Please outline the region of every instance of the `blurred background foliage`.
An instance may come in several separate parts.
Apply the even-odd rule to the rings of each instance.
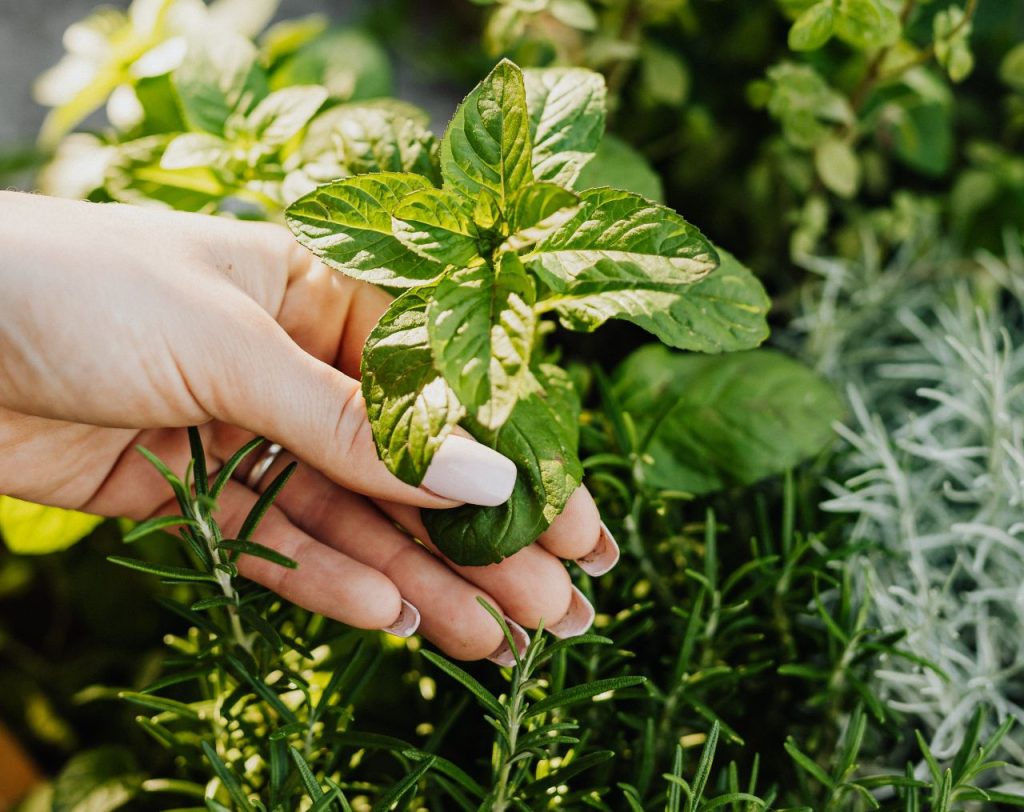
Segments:
[[[1020,803],[1006,794],[1024,789],[1024,678],[1019,653],[1024,575],[1022,379],[1024,171],[1024,3],[1019,0],[680,0],[386,0],[339,29],[320,16],[263,25],[290,5],[180,2],[172,15],[143,0],[128,13],[104,11],[64,40],[71,55],[36,87],[51,111],[38,146],[0,157],[0,175],[57,194],[274,218],[288,185],[366,168],[357,148],[304,152],[297,142],[239,156],[226,128],[214,134],[235,150],[231,165],[162,166],[172,135],[189,128],[168,94],[184,52],[174,42],[221,14],[239,38],[253,37],[267,90],[312,82],[327,88],[336,121],[353,114],[364,135],[388,131],[391,159],[415,161],[430,145],[424,112],[379,99],[401,91],[441,123],[456,101],[503,54],[524,65],[582,64],[606,75],[612,136],[585,172],[585,185],[609,183],[663,199],[755,270],[773,295],[774,348],[710,363],[650,346],[628,325],[559,342],[587,405],[581,430],[589,484],[625,552],[613,574],[583,585],[600,610],[595,630],[613,643],[563,650],[540,667],[529,700],[604,679],[643,676],[648,682],[552,715],[578,729],[541,747],[510,787],[520,809],[980,809]],[[147,737],[111,687],[141,690],[176,663],[163,646],[167,634],[189,636],[188,623],[152,603],[153,581],[113,572],[103,557],[119,552],[119,524],[43,511],[0,496],[0,530],[12,552],[0,552],[0,708],[8,724],[55,780],[26,809],[167,809],[167,796],[143,788],[158,775],[195,783],[218,804],[233,802],[193,743],[179,753]],[[414,642],[396,644],[338,627],[307,667],[327,680],[361,639],[369,680],[347,698],[340,767],[315,778],[336,780],[355,808],[477,809],[500,775],[501,740],[473,702]],[[185,563],[166,536],[138,542],[135,552],[156,565]],[[489,666],[468,668],[488,689],[507,698],[527,689]],[[802,412],[779,414],[772,393],[803,392]],[[408,783],[425,755],[441,757],[471,777],[469,784],[436,763]],[[281,605],[271,611],[285,629],[305,628],[310,619]],[[195,598],[181,585],[163,589],[164,598]],[[322,753],[314,742],[304,753],[318,770]],[[748,436],[720,427],[747,421]],[[87,532],[89,543],[56,553]],[[251,730],[252,748],[271,730]]]

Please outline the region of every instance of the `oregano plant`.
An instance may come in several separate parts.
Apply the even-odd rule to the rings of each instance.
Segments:
[[[426,512],[425,523],[437,545],[458,564],[485,564],[497,561],[532,542],[557,516],[583,477],[577,450],[579,401],[567,373],[551,363],[542,343],[553,316],[567,329],[590,332],[611,318],[633,322],[673,347],[702,352],[734,351],[757,346],[766,336],[767,296],[754,276],[673,210],[630,192],[607,187],[575,189],[580,172],[599,144],[604,129],[605,85],[599,73],[575,68],[524,70],[505,59],[461,102],[438,149],[440,188],[428,173],[376,172],[356,175],[322,185],[288,206],[286,219],[299,240],[332,267],[358,279],[400,292],[367,340],[362,361],[363,390],[379,455],[393,473],[410,484],[419,485],[437,448],[457,425],[513,460],[520,471],[513,495],[504,505]]]

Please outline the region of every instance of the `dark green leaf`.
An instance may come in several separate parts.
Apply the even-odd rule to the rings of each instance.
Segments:
[[[238,539],[233,542],[249,542],[262,519],[297,468],[298,463],[293,461],[282,470],[259,496],[242,523],[238,533]],[[249,554],[258,555],[256,553],[246,550]],[[290,567],[294,562],[284,564]],[[261,557],[268,557],[266,554]]]
[[[485,709],[491,714],[499,718],[504,717],[504,710],[496,697],[492,694],[477,680],[465,671],[441,656],[429,651],[424,651],[423,656],[429,661],[461,684],[474,695]]]
[[[655,344],[635,352],[617,371],[615,389],[627,411],[637,420],[638,429],[647,437],[645,478],[652,486],[701,493],[748,484],[791,467],[824,447],[832,437],[832,423],[842,416],[842,405],[831,387],[803,365],[773,350],[764,350],[721,356],[680,355]]]
[[[657,202],[664,202],[664,191],[661,178],[651,167],[647,160],[629,144],[614,135],[606,135],[602,140],[594,156],[583,168],[576,183],[576,188],[583,190],[604,187],[610,187],[628,191]]]
[[[180,516],[159,516],[139,523],[124,535],[123,542],[132,543],[152,533],[173,527],[185,525],[185,526],[198,527],[198,523],[193,520]]]
[[[468,419],[465,424],[475,438],[510,458],[517,464],[518,474],[512,495],[506,503],[496,507],[464,506],[452,509],[423,511],[424,521],[434,543],[455,562],[466,565],[482,565],[496,562],[533,542],[560,513],[569,497],[580,484],[583,472],[577,454],[579,402],[569,378],[560,368],[544,365],[534,371],[540,385],[539,389],[517,403],[506,423],[496,430],[490,430]]]
[[[233,553],[249,555],[267,560],[284,567],[295,569],[298,565],[296,561],[265,545],[250,541],[229,539],[221,542],[217,545],[218,549],[225,550]]]
[[[127,558],[116,556],[108,556],[107,560],[120,566],[168,579],[186,581],[209,582],[216,583],[216,578],[212,575],[191,569]]]
[[[646,678],[639,676],[622,676],[588,682],[560,691],[532,704],[526,712],[527,717],[535,716],[553,710],[567,707],[590,700],[594,697],[607,692],[616,691],[646,683]]]

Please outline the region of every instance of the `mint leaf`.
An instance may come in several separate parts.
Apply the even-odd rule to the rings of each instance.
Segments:
[[[597,150],[604,131],[606,90],[603,76],[593,71],[579,68],[527,69],[523,72],[533,152],[532,157],[533,176],[538,180],[550,181],[569,188],[574,184],[584,166]]]
[[[403,244],[416,253],[444,264],[464,266],[479,255],[478,244],[479,235],[466,199],[452,191],[429,188],[414,192],[403,198],[392,212],[392,223],[393,233]]]
[[[233,113],[245,114],[268,94],[267,75],[257,61],[258,54],[254,45],[241,35],[224,29],[217,32],[195,37],[189,43],[189,49],[183,64],[174,71],[173,78],[184,117],[190,128],[220,135],[224,133],[226,122]]]
[[[582,468],[577,455],[579,401],[568,375],[556,366],[542,365],[532,371],[541,387],[517,403],[507,421],[498,429],[490,430],[469,419],[463,422],[476,439],[512,459],[518,467],[518,477],[510,500],[497,507],[463,506],[451,510],[423,510],[423,519],[433,542],[455,563],[463,565],[483,565],[497,562],[533,542],[561,512],[570,496],[579,486],[582,479]]]
[[[443,266],[411,251],[393,235],[390,211],[405,197],[415,191],[432,188],[428,180],[415,174],[382,172],[344,179],[318,188],[293,203],[286,211],[287,222],[299,241],[329,265],[355,278],[375,284],[396,287],[413,287],[433,280],[443,272]]]
[[[393,302],[368,337],[362,358],[362,389],[378,454],[390,471],[404,481],[416,486],[420,483],[435,452],[465,412],[451,389],[435,368],[427,333],[426,311],[430,292],[429,288],[419,288],[405,293]]]
[[[489,264],[480,264],[453,272],[439,283],[427,311],[429,340],[437,367],[476,422],[488,429],[497,428],[507,419],[516,403],[531,387],[529,365],[536,326],[533,285],[515,254],[503,254],[496,274]]]
[[[768,335],[766,315],[771,302],[758,280],[730,254],[720,250],[721,266],[707,277],[693,284],[680,284],[671,273],[642,271],[638,266],[602,261],[578,276],[569,293],[553,297],[550,302],[559,315],[564,326],[572,330],[592,331],[610,318],[622,319],[638,325],[673,347],[707,353],[730,352],[757,347]]]
[[[381,99],[377,101],[339,105],[320,114],[310,123],[298,152],[289,166],[290,170],[285,182],[285,198],[295,199],[310,192],[319,185],[345,177],[376,172],[410,172],[424,176],[436,184],[440,183],[436,139],[427,126],[427,114],[413,105],[398,101]]]
[[[833,0],[821,0],[800,14],[794,23],[788,34],[788,46],[795,51],[810,51],[822,47],[831,37],[834,31],[836,18]]]
[[[567,222],[579,210],[579,198],[574,194],[553,183],[545,182],[535,182],[522,187],[512,199],[508,219],[508,225],[512,233],[502,246],[503,250],[519,251],[533,245],[547,237]]]
[[[522,71],[514,63],[503,59],[459,106],[442,139],[440,155],[444,186],[474,199],[483,194],[492,194],[503,211],[517,188],[532,179],[530,129]]]
[[[664,283],[686,284],[700,279],[717,266],[717,256],[712,246],[697,229],[672,210],[631,193],[608,188],[599,188],[579,192],[581,204],[579,212],[537,246],[529,256],[533,266],[546,282],[557,291],[567,291],[575,285],[578,277],[585,275],[599,263],[623,266],[621,273],[633,279],[650,273]],[[609,268],[594,279],[615,277],[616,272]]]
[[[842,417],[842,406],[833,389],[810,369],[777,351],[760,350],[717,357],[674,353],[658,345],[649,345],[633,353],[616,371],[613,384],[623,406],[635,420],[639,435],[651,438],[642,458],[646,480],[656,487],[701,494],[734,486],[747,485],[785,470],[820,451],[833,437],[832,423]]]
[[[328,98],[326,89],[317,85],[291,87],[273,92],[257,104],[250,114],[245,118],[243,128],[245,132],[265,147],[280,147],[302,130]]]
[[[219,169],[226,167],[231,159],[230,145],[223,138],[207,133],[184,133],[174,137],[167,145],[166,149],[160,159],[160,167],[169,170],[185,169],[196,167]]]

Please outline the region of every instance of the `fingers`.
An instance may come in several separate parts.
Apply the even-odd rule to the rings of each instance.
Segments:
[[[304,608],[359,628],[388,630],[401,636],[407,636],[415,632],[417,616],[415,607],[403,603],[403,597],[395,583],[380,571],[318,541],[296,526],[276,507],[271,507],[256,533],[255,540],[294,560],[298,566],[293,570],[263,559],[242,554],[238,561],[239,573]],[[215,517],[226,534],[236,533],[256,498],[252,492],[235,482],[229,482],[219,500],[219,509]],[[177,512],[177,505],[170,501],[156,514]]]
[[[601,520],[595,502],[585,486],[580,486],[569,499],[563,511],[539,538],[540,545],[559,558],[573,560],[588,574],[595,577],[605,574],[617,564],[620,556],[619,548],[613,536]]]
[[[466,502],[481,505],[497,505],[508,499],[515,482],[516,466],[501,454],[464,437],[452,434],[438,449],[420,488],[407,485],[389,472],[378,457],[372,437],[365,404],[357,381],[304,351],[269,317],[256,310],[251,320],[238,330],[231,345],[210,350],[224,355],[211,360],[216,384],[210,410],[217,417],[279,442],[306,463],[328,475],[335,482],[365,495],[425,507],[443,508]]]
[[[541,625],[556,636],[567,637],[583,633],[593,622],[594,610],[588,601],[572,584],[566,569],[556,557],[536,545],[526,547],[499,563],[480,567],[463,567],[444,559],[449,568],[467,581],[495,596],[508,616],[524,626],[535,628]],[[380,509],[440,556],[415,508],[401,504],[378,502]]]
[[[463,579],[403,533],[364,498],[336,486],[311,469],[301,466],[278,498],[278,506],[298,526],[324,543],[326,548],[351,558],[381,573],[397,586],[404,598],[418,608],[421,617],[420,632],[450,656],[464,660],[492,658],[508,666],[511,651],[502,651],[504,639],[500,627],[479,602],[481,597],[500,612],[504,610],[500,597],[478,587]],[[525,632],[513,628],[521,637],[525,647]]]

